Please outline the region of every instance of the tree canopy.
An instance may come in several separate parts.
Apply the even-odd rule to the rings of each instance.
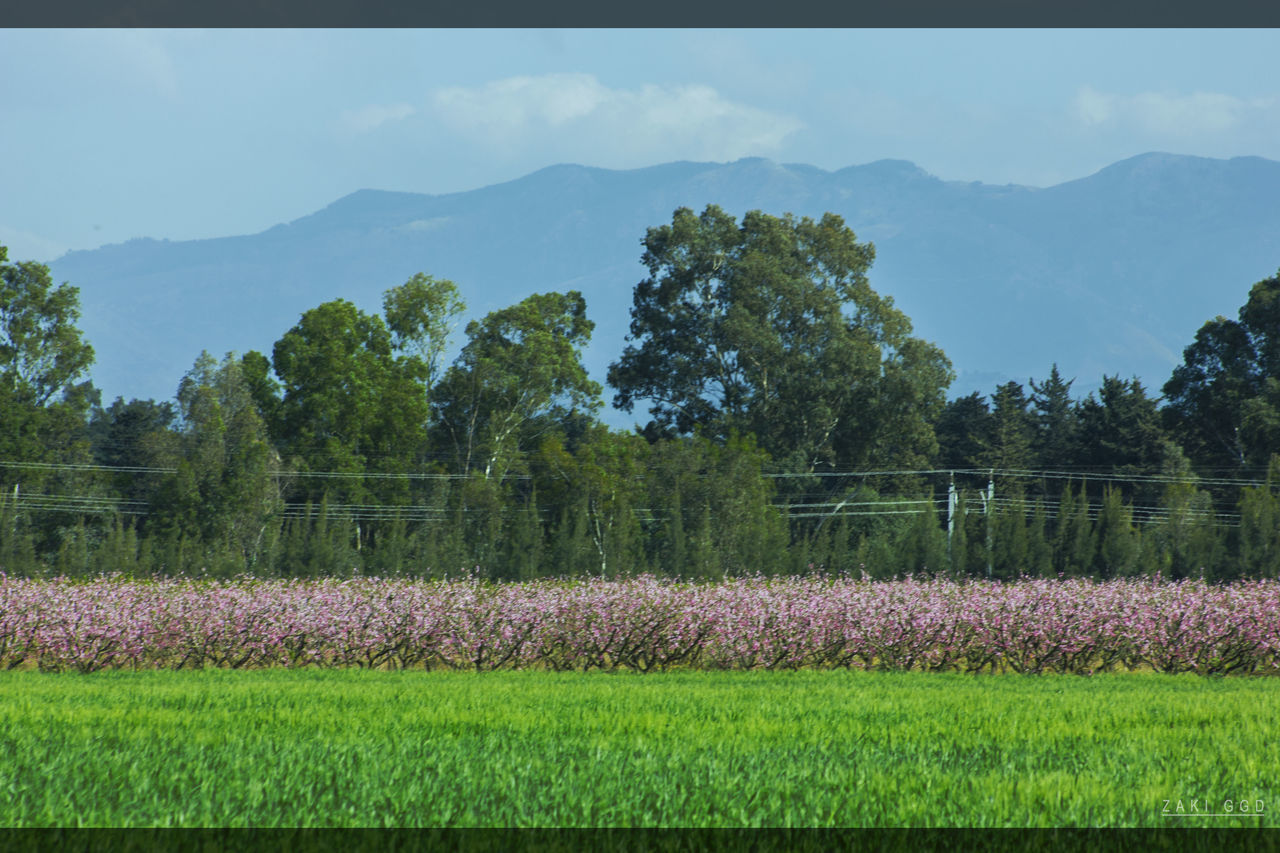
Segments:
[[[675,211],[671,224],[647,230],[642,260],[650,275],[635,286],[629,342],[620,359],[610,367],[608,381],[616,390],[615,405],[630,412],[638,400],[651,400],[652,435],[702,433],[724,439],[734,432],[753,434],[770,455],[794,470],[812,471],[822,466],[861,464],[875,456],[892,463],[926,459],[935,449],[929,422],[940,410],[953,373],[941,350],[912,336],[909,318],[871,288],[866,275],[874,259],[873,245],[859,242],[840,217],[830,213],[817,220],[750,211],[740,223],[716,205],[710,205],[699,216],[686,207]]]
[[[357,470],[367,465],[378,469],[395,457],[413,453],[428,420],[426,393],[422,383],[425,371],[421,361],[393,355],[390,333],[381,318],[363,313],[347,300],[333,300],[303,314],[301,320],[276,343],[271,364],[283,390],[274,436],[285,441],[307,466],[322,470]]]
[[[1179,432],[1188,455],[1198,464],[1225,471],[1255,468],[1265,471],[1270,454],[1280,447],[1280,338],[1280,271],[1276,275],[1255,284],[1236,321],[1220,316],[1205,323],[1197,333],[1194,342],[1184,350],[1184,358],[1163,389],[1166,403],[1164,414],[1168,426]]]
[[[491,313],[467,326],[468,341],[456,363],[445,374],[436,393],[435,411],[460,471],[480,470],[486,479],[499,473],[529,426],[538,421],[559,421],[576,411],[593,414],[600,408],[600,385],[590,379],[581,362],[581,351],[589,342],[594,325],[586,316],[586,302],[579,292],[534,294],[514,306]]]
[[[47,265],[31,262],[9,263],[7,248],[0,244],[0,460],[30,465],[84,464],[91,460],[86,421],[100,396],[89,381],[80,381],[94,361],[94,352],[76,325],[80,317],[79,290],[65,283],[54,288]],[[0,486],[22,483],[30,494],[59,486],[56,475],[46,468],[10,469],[0,469]]]

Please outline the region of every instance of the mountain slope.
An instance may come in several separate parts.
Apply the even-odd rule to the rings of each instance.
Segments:
[[[1157,390],[1202,322],[1217,314],[1235,314],[1253,283],[1280,267],[1280,163],[1257,158],[1219,160],[1149,153],[1114,164],[1087,178],[1045,189],[941,181],[905,161],[886,160],[833,172],[753,158],[727,164],[673,163],[624,172],[560,164],[511,182],[444,196],[362,189],[308,216],[254,235],[177,243],[145,239],[66,255],[51,265],[56,279],[81,287],[84,330],[99,355],[94,377],[105,396],[170,398],[199,351],[266,351],[309,308],[339,296],[377,312],[382,292],[420,271],[457,281],[475,317],[538,291],[581,289],[597,329],[586,362],[598,380],[623,348],[633,287],[646,274],[639,261],[645,228],[669,222],[673,209],[717,203],[737,216],[750,209],[815,216],[833,210],[878,250],[871,283],[909,313],[918,334],[943,346],[961,375],[952,393],[989,392],[997,380],[1043,378],[1054,361],[1081,391],[1098,383],[1103,373],[1137,376]]]

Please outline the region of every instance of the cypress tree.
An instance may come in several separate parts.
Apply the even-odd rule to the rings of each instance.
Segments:
[[[858,569],[874,579],[890,579],[907,573],[906,569],[899,563],[892,535],[878,529],[873,529],[873,531],[861,537],[856,552],[856,559],[858,563]]]
[[[1239,504],[1241,523],[1239,534],[1239,562],[1243,570],[1251,576],[1258,578],[1280,578],[1280,502],[1269,484],[1262,487],[1246,487],[1242,492]]]
[[[1069,482],[1064,488],[1059,508],[1057,528],[1055,538],[1055,568],[1059,573],[1073,577],[1086,576],[1092,571],[1096,546],[1093,525],[1090,519],[1090,509],[1086,486],[1082,483],[1077,493]]]
[[[364,565],[367,573],[381,577],[389,577],[402,574],[409,560],[410,540],[407,524],[403,517],[397,516],[389,522],[379,525],[373,529],[370,547],[365,549]]]
[[[680,485],[677,480],[664,522],[659,554],[660,571],[668,575],[679,575],[688,573],[687,550]]]
[[[830,546],[826,564],[827,570],[834,573],[843,572],[851,572],[856,568],[851,549],[851,536],[850,525],[847,517],[842,515],[834,526],[826,525],[830,530]]]
[[[1028,572],[1029,550],[1025,500],[1018,494],[995,513],[994,570],[995,577],[1004,580],[1012,580]]]
[[[502,562],[509,567],[508,576],[521,580],[531,580],[541,576],[550,567],[549,574],[556,574],[556,566],[544,567],[546,547],[536,490],[532,490],[526,500],[511,511],[505,539],[505,552]]]
[[[1094,564],[1094,574],[1101,579],[1132,576],[1139,572],[1139,561],[1141,545],[1138,533],[1133,525],[1131,508],[1124,504],[1121,490],[1108,484],[1104,491],[1103,502],[1097,525],[1098,548]]]
[[[1171,442],[1164,442],[1162,473],[1173,480],[1165,487],[1162,500],[1165,516],[1155,533],[1157,548],[1157,567],[1166,576],[1175,580],[1190,577],[1214,577],[1216,568],[1220,572],[1221,544],[1214,522],[1212,501],[1209,494],[1197,487],[1197,479],[1191,471],[1189,462],[1179,447]]]
[[[1253,578],[1274,578],[1280,576],[1280,500],[1275,491],[1280,470],[1280,454],[1273,454],[1270,459],[1267,478],[1263,486],[1242,488],[1238,506],[1241,522],[1237,537],[1238,563],[1243,573]]]
[[[820,548],[815,541],[823,535],[822,529],[807,530],[794,522],[790,527],[791,538],[785,555],[786,573],[793,575],[801,575],[826,567],[826,550]]]
[[[470,570],[475,564],[469,561],[463,516],[463,507],[455,504],[442,519],[432,522],[426,536],[426,546],[424,550],[429,574],[434,578],[455,577]]]
[[[550,570],[553,575],[581,576],[591,574],[598,564],[595,548],[588,535],[586,509],[580,500],[562,507],[552,541]]]
[[[729,568],[722,560],[725,555],[721,554],[714,537],[709,504],[704,503],[698,517],[698,521],[689,540],[690,576],[698,579],[711,580],[723,577]]]
[[[282,577],[301,577],[306,571],[306,545],[313,522],[313,508],[309,501],[302,507],[302,514],[291,517],[287,521],[281,549],[275,563],[275,575]]]
[[[77,519],[75,526],[63,529],[55,564],[56,571],[60,575],[71,577],[83,577],[90,574],[90,558],[91,550],[89,546],[88,534],[83,517]]]
[[[966,518],[967,502],[962,491],[957,496],[956,506],[953,514],[949,539],[949,563],[952,576],[957,579],[961,579],[967,576],[969,564],[968,553],[968,540]]]
[[[354,569],[360,565],[360,559],[354,547],[355,527],[350,519],[330,512],[328,498],[325,493],[313,519],[307,526],[300,525],[300,532],[305,538],[299,545],[300,553],[296,554],[295,576],[312,577],[343,577],[351,575]]]
[[[139,536],[135,528],[131,524],[128,529],[128,540],[135,543],[137,555],[137,569],[139,576],[154,576],[156,569],[153,540],[147,536]]]
[[[1027,530],[1027,565],[1025,570],[1028,575],[1034,577],[1049,577],[1053,572],[1053,548],[1047,536],[1047,520],[1043,500],[1037,498],[1031,520]]]
[[[931,494],[929,504],[918,512],[909,515],[907,523],[901,526],[897,537],[896,562],[907,573],[927,572],[945,572],[948,567],[946,535],[939,522]]]
[[[11,576],[30,576],[36,574],[39,568],[34,535],[26,518],[19,511],[14,498],[0,497],[0,570]]]
[[[606,575],[610,577],[627,576],[642,571],[644,562],[643,532],[635,510],[628,495],[620,489],[613,495],[607,518],[601,522],[604,530],[600,533],[604,542]]]
[[[1092,518],[1092,510],[1086,484],[1082,482],[1076,508],[1075,517],[1072,522],[1072,535],[1069,545],[1069,562],[1072,574],[1084,576],[1091,573],[1097,548],[1097,539],[1095,527]]]
[[[976,511],[966,513],[964,517],[968,547],[967,563],[969,575],[976,578],[986,578],[989,558],[987,531],[987,526],[990,519],[980,497],[970,502]]]
[[[150,566],[145,564],[141,557],[138,538],[132,522],[124,522],[117,516],[112,519],[111,525],[93,556],[92,561],[100,571],[119,572],[127,576],[136,577],[147,574],[150,570]]]

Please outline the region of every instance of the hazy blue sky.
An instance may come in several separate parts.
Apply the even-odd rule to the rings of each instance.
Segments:
[[[1215,157],[1257,155],[1280,161],[1280,30],[445,30],[0,30],[0,239],[14,259],[52,260],[65,251],[141,237],[183,239],[251,233],[303,216],[361,187],[444,194],[508,180],[557,162],[626,169],[675,160],[727,161],[754,155],[834,169],[884,158],[908,159],[943,179],[1044,186],[1083,177],[1116,160],[1152,150]]]

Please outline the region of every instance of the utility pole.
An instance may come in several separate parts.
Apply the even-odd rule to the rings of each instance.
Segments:
[[[993,574],[993,540],[991,514],[994,507],[994,474],[992,469],[989,473],[989,482],[985,492],[981,492],[986,528],[987,577],[991,581]]]
[[[950,480],[948,492],[947,519],[948,542],[949,556],[950,556],[951,543],[955,524],[955,512],[957,504],[957,496],[954,479],[954,472],[950,472]]]

